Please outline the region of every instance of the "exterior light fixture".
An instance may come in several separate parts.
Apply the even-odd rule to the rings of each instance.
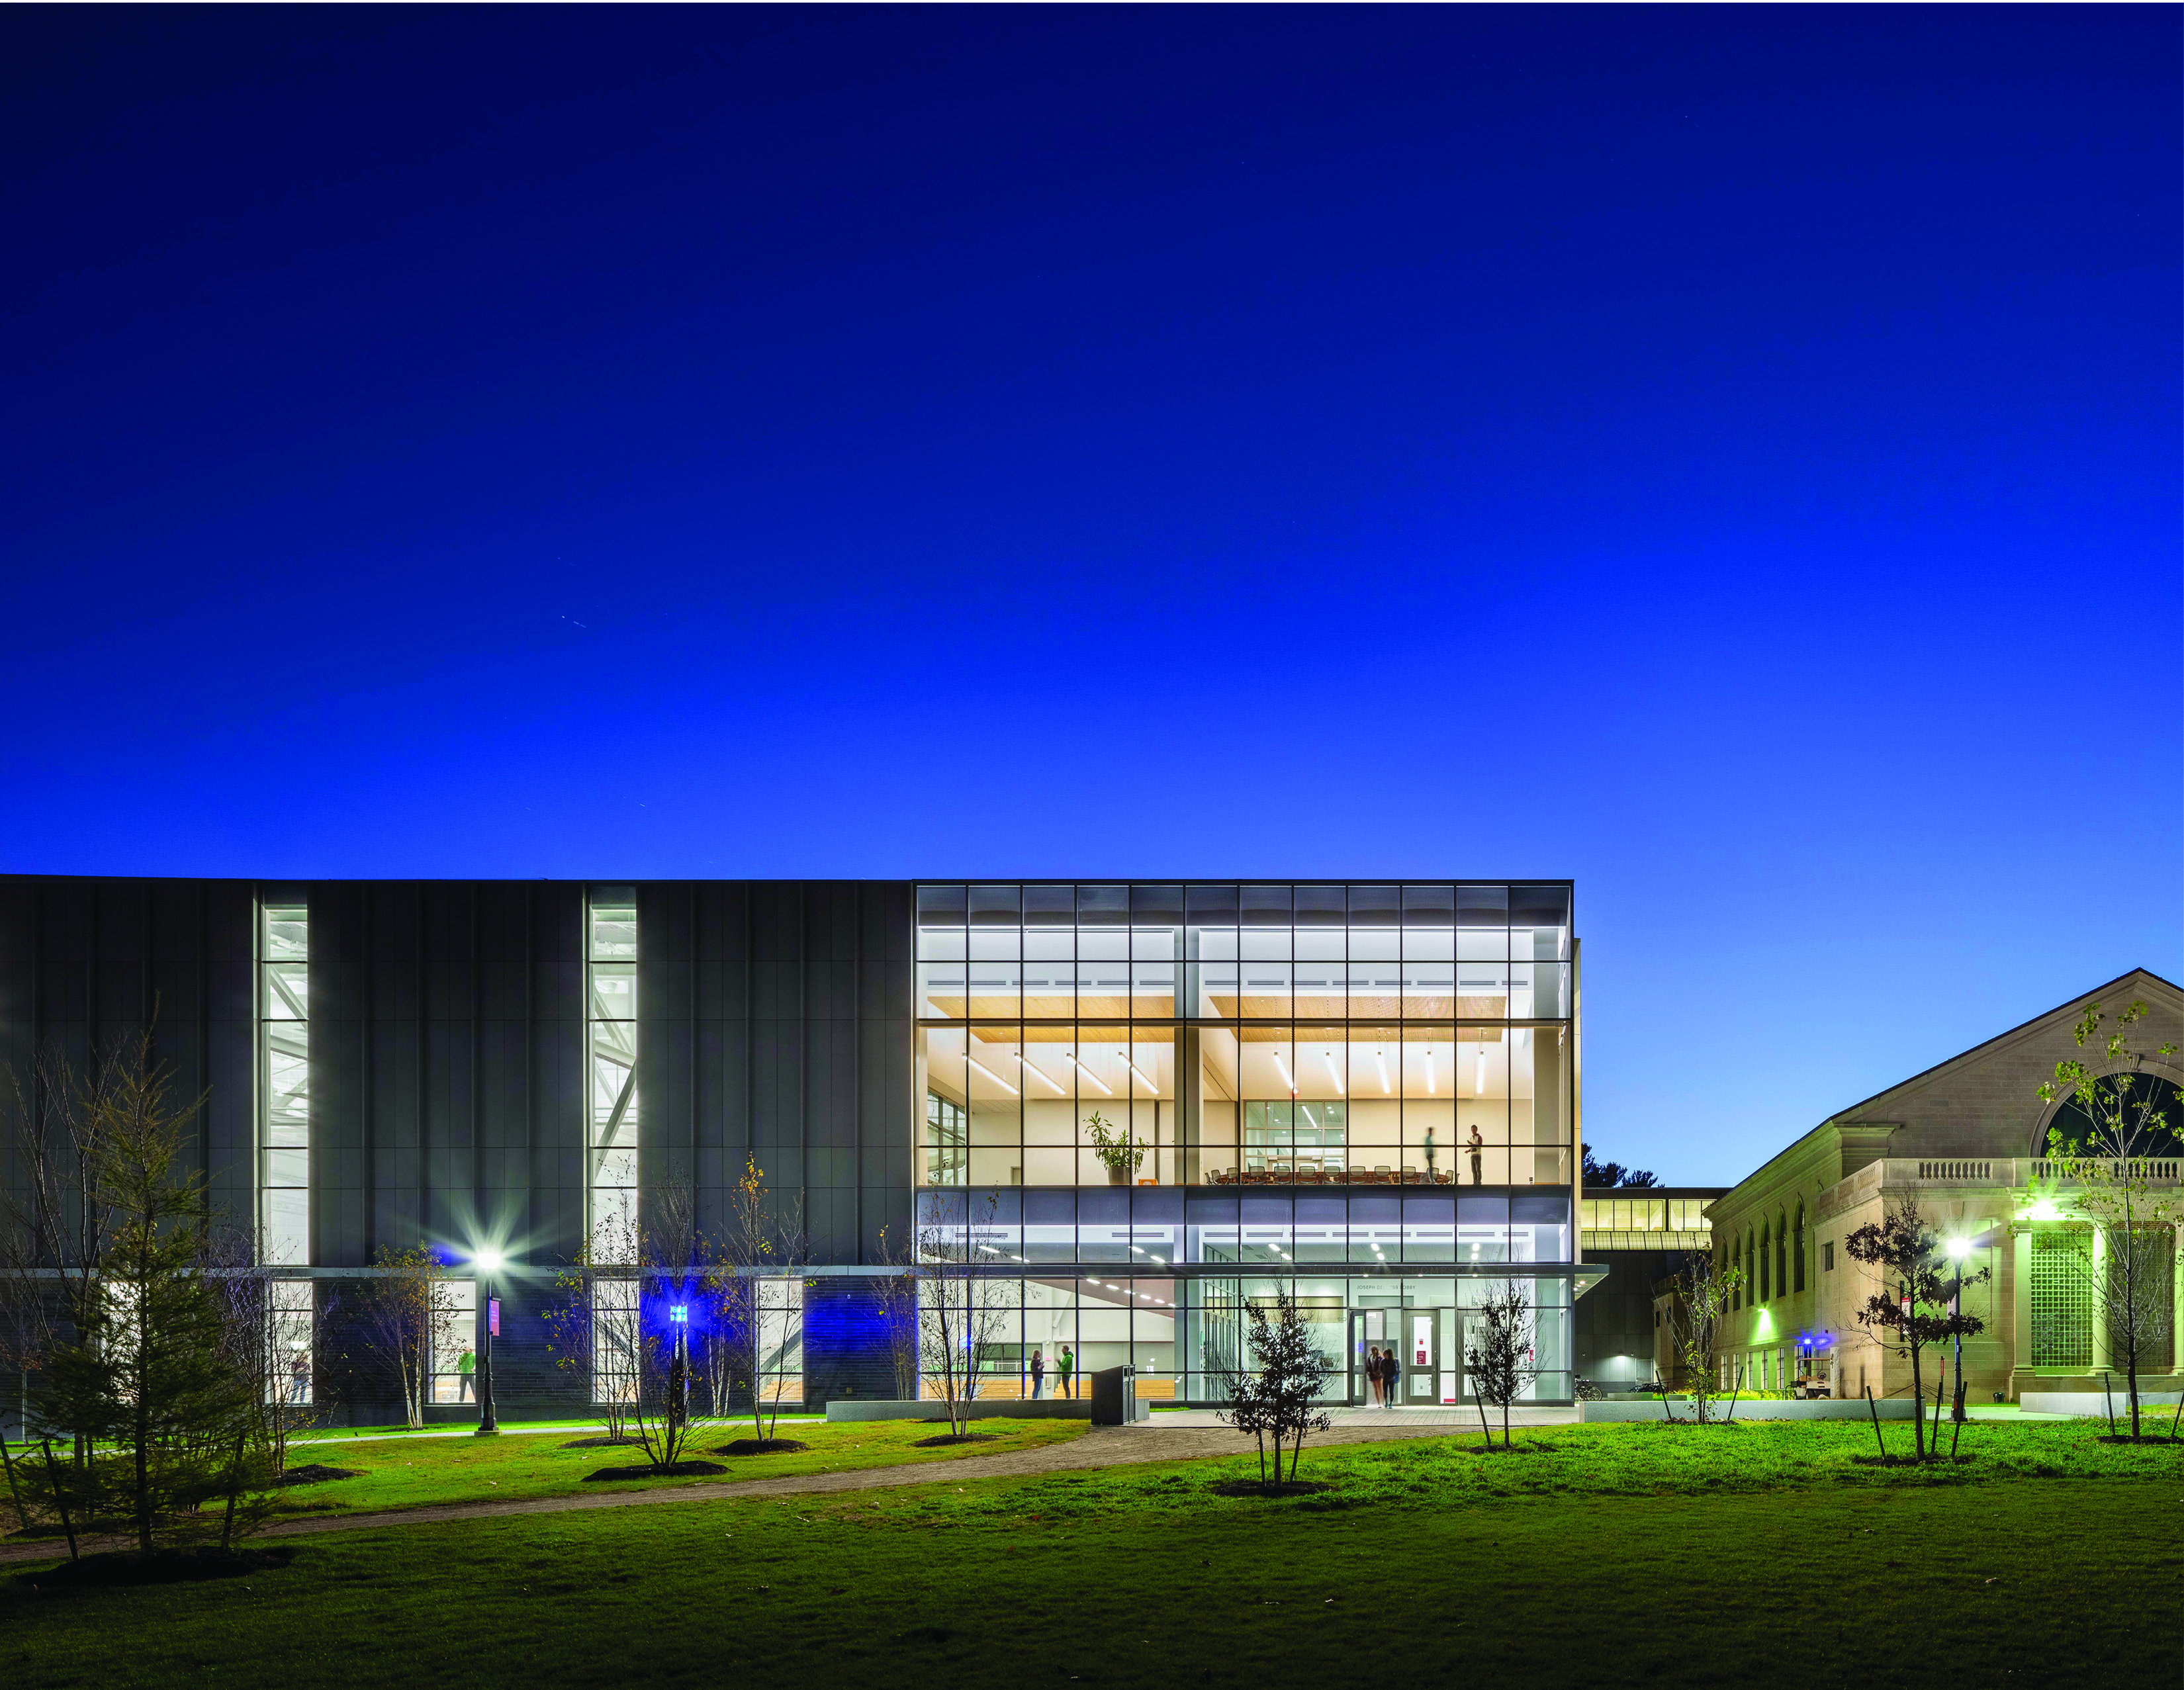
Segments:
[[[967,1060],[971,1067],[1000,1087],[1011,1096],[1019,1095],[1017,1089],[997,1074],[976,1059],[967,1056]]]
[[[488,1275],[498,1272],[503,1265],[504,1259],[500,1253],[495,1250],[485,1249],[476,1253],[473,1259],[474,1265],[482,1272]]]
[[[1961,1261],[1970,1254],[1972,1246],[1970,1240],[1960,1238],[1954,1238],[1948,1241],[1947,1247],[1947,1254],[1953,1259]]]
[[[686,1325],[688,1320],[688,1304],[677,1304],[670,1306],[670,1319],[671,1323],[679,1326]]]

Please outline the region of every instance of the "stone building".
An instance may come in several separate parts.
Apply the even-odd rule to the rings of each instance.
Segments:
[[[2100,1390],[2102,1373],[2115,1365],[2084,1264],[2101,1251],[2046,1161],[2050,1126],[2070,1122],[2070,1100],[2043,1103],[2038,1089],[2064,1059],[2082,1055],[2102,1072],[2098,1050],[2080,1053],[2072,1030],[2089,1007],[2115,1015],[2137,1000],[2149,1010],[2133,1041],[2150,1051],[2164,1042],[2184,1044],[2184,988],[2137,969],[1836,1115],[1779,1152],[1708,1209],[1717,1263],[1742,1270],[1747,1279],[1719,1351],[1721,1380],[1769,1390],[1808,1386],[1841,1397],[1903,1395],[1910,1390],[1910,1367],[1857,1322],[1856,1310],[1880,1286],[1875,1273],[1848,1259],[1843,1242],[1902,1193],[1912,1193],[1945,1238],[1969,1244],[1968,1267],[1991,1269],[1991,1279],[1966,1291],[1964,1309],[1986,1321],[1986,1331],[1963,1344],[1968,1401],[2015,1400],[2026,1391]],[[2176,1057],[2147,1063],[2148,1081],[2173,1104],[2184,1070]],[[2176,1389],[2173,1311],[2150,1389]],[[2150,1162],[2147,1170],[2159,1184],[2177,1183],[2184,1140]]]

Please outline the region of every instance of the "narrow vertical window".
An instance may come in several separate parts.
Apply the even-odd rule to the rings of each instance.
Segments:
[[[590,1237],[595,1260],[625,1263],[634,1259],[638,1170],[639,1105],[637,1065],[638,924],[633,888],[604,887],[594,889],[587,921],[588,998],[588,1176]]]
[[[1795,1291],[1802,1293],[1806,1289],[1806,1266],[1805,1209],[1801,1202],[1796,1212],[1792,1259]]]
[[[305,1407],[314,1403],[313,1358],[314,1295],[309,1281],[276,1280],[271,1282],[267,1305],[272,1374],[268,1382],[269,1398],[291,1407]]]
[[[309,1038],[308,1006],[309,911],[303,903],[269,903],[262,906],[259,967],[259,1238],[263,1260],[276,1265],[306,1265],[309,1257]]]

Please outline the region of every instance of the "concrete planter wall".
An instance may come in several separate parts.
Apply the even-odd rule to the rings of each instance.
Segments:
[[[1739,1401],[1733,1404],[1735,1420],[1870,1420],[1872,1413],[1864,1399],[1847,1400],[1826,1399],[1806,1401],[1780,1400]],[[1663,1405],[1658,1398],[1651,1403],[1587,1401],[1582,1404],[1582,1420],[1588,1423],[1664,1420]],[[1882,1420],[1903,1420],[1913,1418],[1914,1406],[1908,1399],[1887,1399],[1875,1404]],[[1668,1407],[1678,1420],[1688,1420],[1696,1417],[1689,1398],[1671,1398]],[[1724,1403],[1709,1409],[1709,1420],[1729,1416],[1730,1404]]]
[[[2127,1392],[2119,1384],[2107,1397],[2100,1391],[2021,1392],[2019,1406],[2026,1413],[2046,1414],[2106,1418],[2111,1406],[2120,1420],[2129,1415],[2129,1400]],[[2139,1398],[2142,1417],[2149,1408],[2160,1407],[2173,1415],[2180,1396],[2176,1391],[2151,1392],[2142,1390]]]
[[[893,1420],[946,1421],[949,1417],[945,1404],[936,1400],[870,1400],[836,1398],[827,1404],[826,1417],[830,1422]],[[1044,1398],[1034,1400],[1011,1398],[975,1399],[963,1407],[967,1418],[1089,1420],[1092,1406],[1089,1395],[1074,1398]],[[1134,1419],[1149,1419],[1151,1410],[1149,1401],[1137,1401]]]

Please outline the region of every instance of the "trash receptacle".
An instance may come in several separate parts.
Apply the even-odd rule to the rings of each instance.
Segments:
[[[1091,1423],[1096,1426],[1118,1426],[1124,1424],[1128,1404],[1128,1383],[1131,1370],[1124,1365],[1095,1370],[1090,1374]]]

